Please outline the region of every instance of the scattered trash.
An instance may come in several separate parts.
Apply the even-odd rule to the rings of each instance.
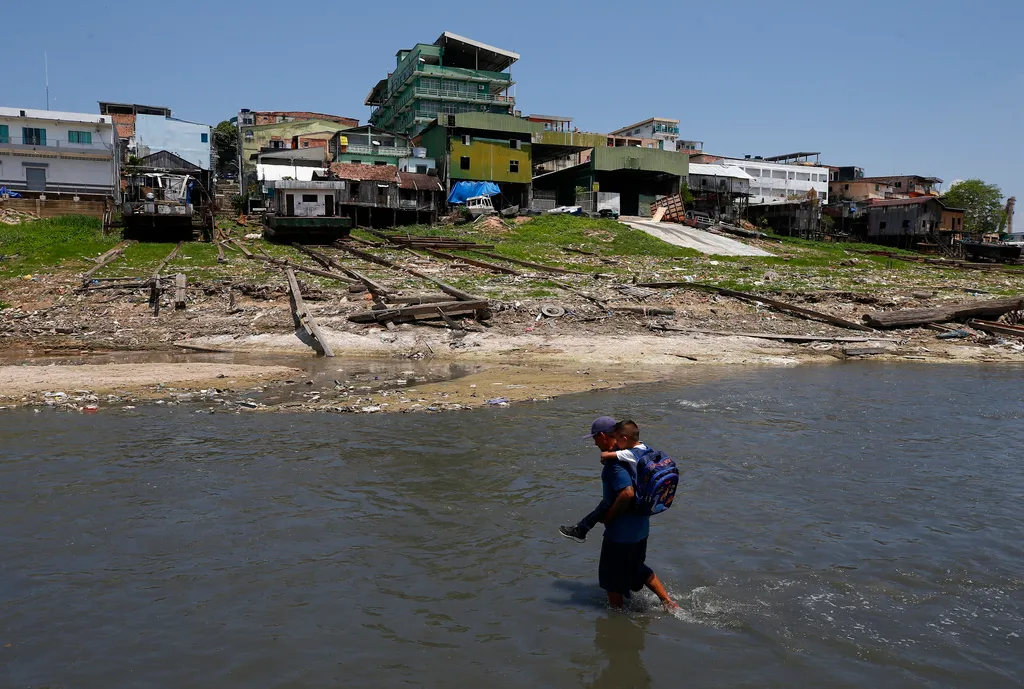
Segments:
[[[936,335],[937,339],[947,340],[952,339],[961,339],[970,337],[971,333],[965,330],[960,329],[952,331],[940,333]]]
[[[549,304],[545,304],[540,307],[540,313],[544,316],[550,318],[558,318],[565,315],[566,311],[563,307]]]
[[[509,406],[509,398],[505,397],[500,397],[487,400],[485,404],[492,406]]]

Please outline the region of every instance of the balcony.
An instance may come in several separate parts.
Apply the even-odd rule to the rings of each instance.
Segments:
[[[403,158],[412,156],[412,147],[393,147],[381,146],[359,145],[348,145],[342,153],[365,155],[374,155]]]
[[[58,139],[24,139],[20,137],[8,136],[10,137],[0,137],[0,148],[6,149],[16,155],[20,153],[30,156],[33,152],[42,155],[65,155],[84,154],[92,156],[112,157],[112,146],[103,142],[81,143]]]
[[[515,100],[512,96],[496,95],[485,92],[480,92],[414,87],[414,97],[421,98],[444,100],[450,100],[493,103],[501,103],[514,104]]]

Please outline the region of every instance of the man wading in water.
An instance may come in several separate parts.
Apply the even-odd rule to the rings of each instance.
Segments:
[[[675,609],[679,607],[670,597],[655,573],[645,564],[647,540],[649,533],[649,517],[632,510],[635,494],[633,475],[622,461],[606,461],[602,467],[603,505],[608,507],[601,521],[606,525],[599,562],[599,584],[607,593],[611,607],[620,608],[631,591],[639,591],[645,586],[657,595],[667,609]],[[616,421],[610,417],[599,417],[592,425],[590,436],[602,452],[614,452],[616,448]],[[562,534],[572,538],[571,527],[561,527]]]

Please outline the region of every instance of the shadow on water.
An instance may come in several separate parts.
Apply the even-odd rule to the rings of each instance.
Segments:
[[[604,664],[599,674],[590,682],[585,685],[590,689],[649,689],[652,685],[652,677],[645,666],[641,655],[646,643],[648,620],[634,618],[624,614],[611,612],[597,617],[595,621],[594,647]]]

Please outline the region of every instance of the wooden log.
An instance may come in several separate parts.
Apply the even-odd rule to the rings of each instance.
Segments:
[[[601,256],[597,253],[571,247],[561,247],[563,251],[575,253],[588,256],[598,257]]]
[[[306,246],[297,243],[293,243],[293,247],[309,256],[326,267],[335,269],[343,273],[354,281],[360,283],[375,296],[381,297],[385,297],[391,292],[387,288],[364,275],[343,265],[329,256],[313,250]]]
[[[930,323],[941,323],[953,321],[964,321],[974,318],[995,318],[1009,312],[1024,309],[1024,297],[1017,297],[989,300],[980,300],[938,307],[906,309],[886,312],[873,312],[865,315],[864,320],[874,328],[908,328],[920,326]]]
[[[682,282],[653,282],[651,283],[639,283],[641,287],[660,288],[677,288],[698,289],[714,291],[722,295],[752,302],[759,302],[771,307],[776,310],[815,320],[823,321],[836,326],[861,331],[869,331],[873,328],[828,314],[798,306],[770,298],[706,284]]]
[[[334,353],[330,345],[320,329],[318,322],[308,309],[304,303],[296,277],[291,267],[285,267],[285,272],[288,282],[294,315],[298,323],[317,343],[326,357],[333,357]]]
[[[166,266],[177,257],[178,254],[184,243],[183,241],[178,243],[172,251],[165,257],[152,274],[151,279],[158,281],[161,273]]]
[[[475,314],[488,311],[489,306],[487,300],[482,299],[474,301],[452,301],[394,308],[380,309],[375,309],[354,314],[349,316],[349,320],[356,323],[383,322],[390,320],[397,322],[420,319],[441,318],[439,310],[446,315]]]
[[[332,279],[349,284],[355,284],[357,280],[348,276],[321,270],[293,262],[286,259],[278,259],[265,254],[263,255],[257,255],[250,252],[242,245],[235,243],[238,247],[249,260],[260,260],[282,268],[290,268],[294,270]]]
[[[1013,326],[1008,324],[975,319],[971,319],[967,321],[967,325],[978,330],[991,334],[995,334],[1015,337],[1024,338],[1024,327],[1018,326]]]
[[[889,341],[876,338],[860,337],[844,337],[808,335],[795,335],[766,333],[736,332],[713,330],[681,328],[669,326],[652,325],[648,326],[653,330],[684,333],[689,334],[701,334],[719,336],[755,338],[804,343],[817,342],[856,343],[876,342],[880,341],[884,342]]]
[[[222,242],[217,242],[216,245],[218,254],[217,261],[220,263],[226,263],[227,259],[224,252],[224,247]]]
[[[549,272],[564,274],[589,275],[589,273],[535,263],[523,260],[506,257],[499,254],[473,249],[472,252],[493,258],[544,271]]]
[[[186,298],[187,276],[181,272],[175,275],[175,289],[174,308],[181,310],[185,309],[187,305]]]
[[[443,294],[441,295],[411,295],[399,297],[393,297],[388,300],[390,303],[397,304],[415,305],[437,303],[451,302],[451,296]]]
[[[396,270],[406,272],[414,276],[433,283],[442,291],[462,301],[478,301],[481,297],[467,293],[421,272],[415,269],[400,265],[364,251],[336,242],[335,246],[344,250],[364,260],[371,262]]]
[[[248,259],[254,259],[255,255],[252,253],[236,239],[232,238],[233,239],[228,240],[232,245],[242,252],[244,256]]]
[[[676,315],[676,310],[669,308],[662,308],[639,306],[609,306],[608,310],[615,312],[633,313],[647,315]]]
[[[563,289],[580,297],[588,300],[594,303],[603,309],[608,309],[608,305],[603,301],[596,297],[587,293],[582,292],[567,284],[558,280],[553,279],[549,279],[549,281]]]
[[[89,282],[93,274],[122,256],[127,247],[132,243],[129,239],[120,243],[116,246],[96,259],[96,264],[82,275],[82,280],[83,286]]]
[[[456,256],[438,250],[420,246],[420,250],[430,255],[454,261],[463,261],[471,265],[505,274],[517,276],[522,275],[519,271],[501,266],[485,262],[470,258]]]
[[[161,303],[162,289],[159,274],[156,278],[149,281],[150,287],[150,295],[149,304],[153,309],[153,316],[155,317],[159,316]]]

